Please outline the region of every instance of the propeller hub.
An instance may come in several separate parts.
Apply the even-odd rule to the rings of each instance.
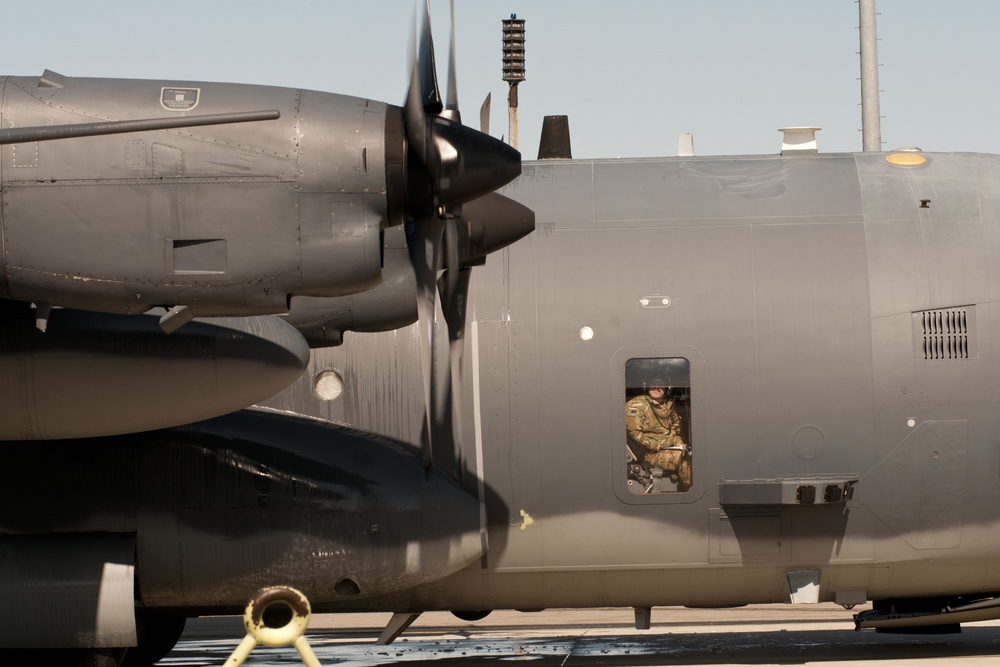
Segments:
[[[459,205],[482,196],[505,185],[521,174],[521,155],[517,150],[495,138],[468,127],[442,117],[437,117],[433,126],[435,143],[446,149],[439,152],[438,202],[442,205]]]
[[[446,117],[447,111],[438,116],[423,115],[421,110],[419,121],[413,119],[414,109],[390,107],[388,126],[400,132],[387,132],[387,144],[402,140],[405,156],[405,195],[393,182],[388,185],[393,201],[403,204],[409,218],[415,219],[436,213],[438,208],[461,205],[494,191],[518,177],[521,172],[521,155],[516,149],[497,139]]]

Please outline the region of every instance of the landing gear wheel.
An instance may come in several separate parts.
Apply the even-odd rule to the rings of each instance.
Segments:
[[[65,661],[59,662],[49,662],[48,664],[72,665],[74,667],[121,667],[128,648],[96,648],[94,649],[65,649]]]
[[[95,648],[91,649],[77,648],[48,649],[38,648],[27,648],[25,649],[6,649],[0,652],[0,663],[7,667],[33,667],[37,665],[58,665],[62,667],[121,667],[127,648]]]
[[[472,622],[481,620],[491,613],[492,610],[461,610],[457,611],[452,611],[453,615],[462,620]]]
[[[129,648],[120,667],[149,667],[163,658],[173,649],[183,632],[186,622],[186,618],[182,616],[166,616],[151,615],[136,617],[138,640],[137,646]]]

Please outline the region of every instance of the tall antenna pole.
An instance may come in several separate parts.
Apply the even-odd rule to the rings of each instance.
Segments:
[[[882,150],[881,141],[878,70],[876,15],[875,0],[859,0],[860,26],[861,93],[863,151],[873,151],[877,152]]]
[[[525,21],[517,18],[516,14],[511,14],[509,19],[502,20],[503,40],[503,80],[509,83],[508,107],[509,111],[509,145],[516,149],[518,148],[518,122],[517,118],[518,96],[518,84],[525,80],[524,36],[525,30]]]

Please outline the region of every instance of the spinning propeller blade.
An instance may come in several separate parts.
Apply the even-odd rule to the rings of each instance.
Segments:
[[[462,205],[491,192],[516,178],[520,172],[520,154],[504,143],[461,124],[458,102],[455,50],[454,5],[452,1],[447,100],[443,106],[438,88],[430,26],[429,6],[425,6],[403,117],[409,153],[407,187],[407,244],[417,283],[418,307],[422,340],[425,398],[425,420],[422,436],[425,462],[429,469],[435,458],[434,447],[451,444],[453,456],[444,458],[459,476],[464,468],[461,441],[460,379],[470,273],[466,260],[472,249],[468,223],[462,216]],[[434,328],[438,293],[449,340],[447,372],[435,373],[441,361]]]

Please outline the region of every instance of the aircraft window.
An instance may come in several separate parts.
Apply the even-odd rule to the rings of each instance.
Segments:
[[[626,463],[627,486],[630,492],[637,495],[687,492],[693,484],[692,451],[690,439],[691,421],[690,363],[685,357],[628,359],[625,365]]]
[[[313,384],[313,393],[321,400],[329,402],[335,400],[341,396],[343,392],[343,378],[337,370],[324,370],[315,376]]]

